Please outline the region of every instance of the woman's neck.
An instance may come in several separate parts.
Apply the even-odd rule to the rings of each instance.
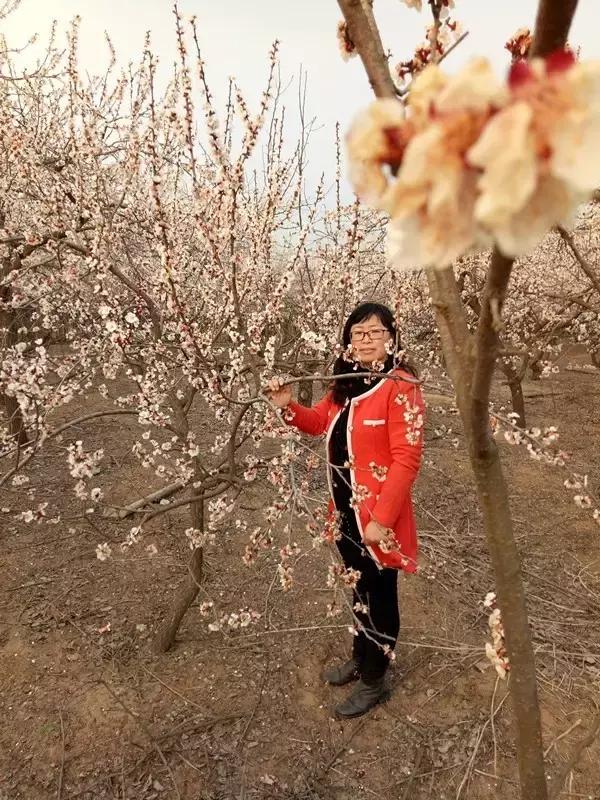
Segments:
[[[359,368],[362,370],[371,372],[372,371],[377,372],[385,370],[387,366],[386,362],[384,361],[375,360],[370,362],[358,362]]]

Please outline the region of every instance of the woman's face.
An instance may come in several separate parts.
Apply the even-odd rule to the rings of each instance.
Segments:
[[[375,361],[382,362],[387,358],[389,343],[393,337],[377,316],[374,315],[352,326],[350,331],[352,352],[353,357],[363,364],[368,365]]]

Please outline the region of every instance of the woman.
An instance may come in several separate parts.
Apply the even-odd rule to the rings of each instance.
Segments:
[[[292,401],[290,388],[275,378],[270,385],[270,396],[275,405],[286,410],[287,421],[304,433],[315,435],[327,434],[329,488],[331,493],[330,514],[336,512],[340,535],[337,545],[346,568],[360,571],[360,577],[352,594],[357,633],[354,637],[352,659],[325,671],[324,678],[329,684],[342,685],[359,678],[357,685],[347,699],[335,709],[339,717],[354,717],[365,713],[385,697],[384,676],[395,646],[399,630],[397,571],[415,572],[417,551],[416,528],[411,499],[411,488],[419,469],[422,451],[423,405],[419,384],[412,371],[401,359],[399,338],[392,312],[385,306],[375,303],[363,303],[354,309],[345,323],[343,334],[344,354],[335,361],[334,375],[345,376],[334,380],[326,397],[310,409]],[[351,377],[353,373],[373,372],[365,378]]]

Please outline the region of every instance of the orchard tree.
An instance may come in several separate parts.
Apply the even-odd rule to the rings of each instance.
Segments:
[[[348,309],[376,290],[381,277],[381,230],[359,203],[341,205],[339,140],[337,144],[336,203],[333,210],[323,207],[323,182],[311,193],[305,184],[303,161],[309,133],[288,149],[284,136],[284,100],[277,74],[277,42],[270,53],[266,86],[256,112],[251,111],[235,81],[230,82],[227,106],[220,115],[210,91],[194,19],[187,30],[175,6],[173,15],[179,61],[162,95],[157,88],[157,63],[149,40],[138,64],[119,74],[109,40],[110,61],[103,77],[84,78],[78,65],[78,19],[71,26],[65,59],[51,40],[46,64],[22,80],[0,80],[0,173],[1,323],[0,393],[4,408],[0,455],[7,466],[0,481],[21,485],[37,454],[55,439],[66,443],[66,463],[82,513],[132,521],[121,547],[141,546],[146,526],[164,514],[189,509],[189,522],[181,531],[191,549],[188,573],[155,640],[157,649],[170,648],[184,614],[202,587],[204,546],[229,529],[248,540],[247,562],[281,535],[281,519],[300,504],[309,484],[287,468],[297,457],[293,435],[269,405],[263,391],[273,373],[288,375],[312,391],[316,376],[323,382],[338,348],[339,333]],[[110,482],[106,450],[86,447],[86,434],[75,440],[71,431],[109,415],[127,418],[134,432],[133,452],[149,478],[150,494],[117,507]],[[260,480],[267,496],[265,524],[251,529],[239,509],[245,490]],[[200,605],[212,628],[245,625],[257,618],[248,608],[223,616],[208,600]],[[60,520],[61,511],[38,503],[16,515],[25,522]],[[290,581],[290,552],[283,548],[282,582]],[[97,555],[102,562],[112,555],[109,541],[98,542]],[[198,416],[210,421],[208,437],[198,438]],[[18,75],[7,49],[2,64],[7,75]],[[80,407],[101,400],[103,409],[86,415]],[[302,450],[309,473],[315,457]],[[282,435],[276,456],[268,443]],[[322,527],[313,520],[311,530],[316,536]],[[259,169],[258,148],[265,156]]]
[[[582,328],[586,308],[574,299],[584,293],[581,270],[573,265],[569,247],[565,246],[561,233],[552,231],[529,257],[519,259],[515,264],[505,300],[503,316],[506,321],[498,332],[498,353],[497,370],[501,373],[510,392],[512,411],[520,427],[525,428],[527,421],[523,382],[528,375],[534,380],[547,377],[559,370],[557,362],[565,345],[575,339],[574,331]],[[487,255],[475,254],[461,259],[457,265],[458,281],[470,331],[476,331],[481,311],[480,297],[484,287],[487,273]],[[572,236],[563,230],[564,236]]]

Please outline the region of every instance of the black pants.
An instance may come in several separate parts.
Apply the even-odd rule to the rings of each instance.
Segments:
[[[387,669],[390,659],[382,649],[385,644],[393,651],[397,640],[400,624],[397,587],[398,571],[390,568],[379,568],[363,544],[356,522],[354,512],[350,510],[341,514],[341,538],[337,544],[345,566],[360,571],[361,576],[353,593],[353,606],[357,603],[366,604],[368,611],[354,611],[358,622],[357,627],[362,628],[354,638],[353,647],[353,657],[358,661],[361,677],[367,684],[382,677]]]

